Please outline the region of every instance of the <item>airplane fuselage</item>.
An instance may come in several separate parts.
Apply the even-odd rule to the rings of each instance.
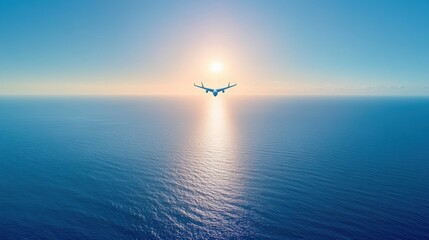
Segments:
[[[214,89],[213,94],[215,97],[218,95],[218,91],[216,90],[215,91]]]

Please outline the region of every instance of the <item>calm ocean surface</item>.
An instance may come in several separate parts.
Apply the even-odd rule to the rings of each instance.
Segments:
[[[216,98],[204,95],[199,97],[165,98],[0,98],[0,239],[312,239],[429,239],[429,98],[346,98],[242,98],[223,95]]]

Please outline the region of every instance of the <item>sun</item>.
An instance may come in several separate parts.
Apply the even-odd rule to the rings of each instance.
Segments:
[[[219,73],[223,71],[224,66],[222,62],[216,61],[212,63],[211,62],[210,69],[213,73]]]

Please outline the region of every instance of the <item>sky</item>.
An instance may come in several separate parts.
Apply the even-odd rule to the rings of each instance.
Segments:
[[[218,0],[214,1],[192,0],[151,1],[83,0],[64,1],[50,0],[1,0],[0,5],[0,95],[165,95],[200,94],[192,84],[202,82],[207,86],[215,88],[221,87],[229,83],[239,83],[229,94],[270,95],[429,95],[429,1],[363,0],[359,1],[321,0],[274,0],[270,1],[254,0]],[[209,67],[215,62],[223,64],[223,71],[214,73]]]

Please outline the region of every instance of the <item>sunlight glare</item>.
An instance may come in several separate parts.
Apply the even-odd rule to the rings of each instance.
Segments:
[[[213,62],[210,66],[211,71],[214,73],[219,73],[223,71],[224,66],[222,62],[221,62],[215,61],[217,62]]]

